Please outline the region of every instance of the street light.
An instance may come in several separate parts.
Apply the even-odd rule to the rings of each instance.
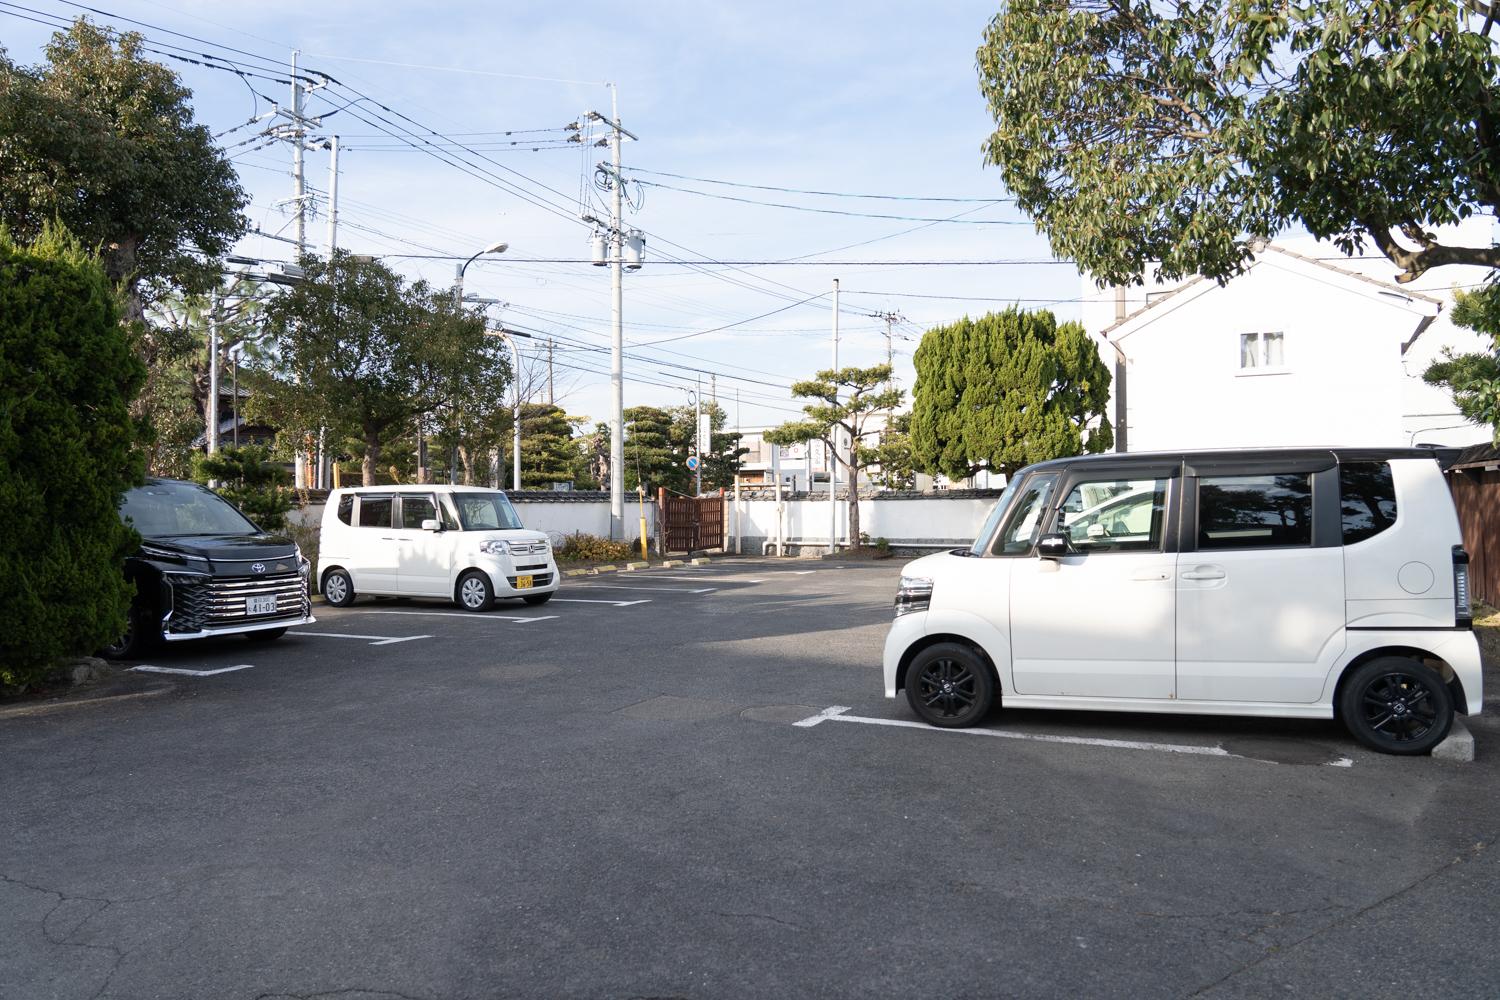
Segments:
[[[499,337],[506,343],[512,353],[513,363],[514,396],[513,413],[513,461],[512,490],[519,490],[521,483],[520,449],[521,443],[521,413],[520,366],[518,350],[511,337],[533,339],[531,334],[504,328],[495,330],[487,330],[486,335]]]
[[[468,266],[474,262],[478,257],[490,254],[500,254],[508,251],[508,243],[501,241],[497,241],[485,247],[470,257],[462,264],[457,267],[454,297],[455,307],[461,307],[463,294],[462,290],[465,272]]]

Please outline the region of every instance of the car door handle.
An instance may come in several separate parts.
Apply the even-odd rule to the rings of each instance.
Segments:
[[[400,540],[399,538],[392,536],[382,536],[382,540],[386,540],[391,541]]]
[[[1223,569],[1212,567],[1203,567],[1198,569],[1185,572],[1181,574],[1183,580],[1217,580],[1226,578],[1226,574]]]

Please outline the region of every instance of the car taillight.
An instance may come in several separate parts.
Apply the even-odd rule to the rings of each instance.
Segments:
[[[1455,625],[1460,628],[1472,628],[1472,614],[1470,601],[1469,556],[1461,546],[1454,546],[1453,551],[1454,594],[1455,606]]]

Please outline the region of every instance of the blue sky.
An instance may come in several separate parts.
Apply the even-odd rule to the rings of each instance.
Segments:
[[[203,49],[172,31],[283,62],[300,48],[301,69],[322,70],[344,83],[308,103],[315,113],[348,103],[351,89],[486,156],[450,151],[552,206],[550,211],[380,134],[378,116],[417,129],[366,101],[326,118],[323,132],[340,134],[340,247],[373,254],[468,254],[499,238],[511,250],[468,268],[466,291],[508,303],[490,312],[498,321],[557,338],[558,383],[569,411],[602,420],[608,412],[608,377],[608,356],[585,348],[608,346],[609,270],[578,263],[527,263],[527,259],[588,257],[589,228],[576,221],[581,180],[606,149],[495,149],[505,130],[558,129],[590,109],[609,113],[607,80],[618,85],[621,121],[641,140],[624,146],[626,173],[634,179],[761,201],[925,219],[954,216],[1007,225],[939,224],[794,211],[650,187],[628,221],[647,232],[647,266],[625,280],[626,339],[637,343],[695,334],[627,357],[626,405],[682,403],[695,376],[681,365],[719,371],[719,398],[747,427],[787,420],[797,408],[784,386],[830,364],[830,298],[785,308],[842,280],[840,363],[873,364],[885,359],[885,324],[870,315],[894,310],[907,318],[896,346],[899,380],[911,387],[910,353],[922,328],[1018,300],[1076,317],[1080,280],[1071,265],[862,267],[852,262],[1048,259],[1047,242],[1007,204],[832,198],[683,181],[661,174],[850,193],[984,199],[1005,197],[997,171],[981,166],[980,147],[991,126],[977,86],[973,58],[993,3],[639,4],[442,3],[424,9],[404,4],[98,0],[97,20],[127,29],[135,18],[150,39]],[[165,59],[192,89],[198,119],[220,133],[288,98],[287,87]],[[230,131],[223,138],[252,197],[251,222],[289,236],[290,147],[239,145],[262,125]],[[0,12],[0,42],[17,62],[38,62],[49,29]],[[663,261],[663,255],[724,261],[779,261],[817,254],[842,264],[691,269]],[[404,274],[448,286],[454,262],[387,256]],[[288,244],[251,237],[240,252],[285,260]],[[307,177],[317,191],[327,188],[327,154],[307,154]],[[71,18],[80,8],[53,0],[16,0],[25,8]],[[321,214],[309,224],[309,240],[321,250],[326,229]],[[512,140],[546,141],[563,133],[533,132]]]

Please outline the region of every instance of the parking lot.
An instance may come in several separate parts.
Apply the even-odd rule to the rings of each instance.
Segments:
[[[1500,967],[1493,945],[1500,927],[1495,715],[1469,721],[1480,750],[1475,764],[1383,757],[1362,750],[1335,723],[1004,711],[976,731],[931,730],[881,693],[880,654],[900,563],[745,559],[570,580],[545,607],[503,602],[483,616],[435,603],[364,599],[268,645],[235,640],[170,648],[137,666],[138,695],[70,710],[0,717],[0,998],[536,997],[909,996],[1492,996]]]

